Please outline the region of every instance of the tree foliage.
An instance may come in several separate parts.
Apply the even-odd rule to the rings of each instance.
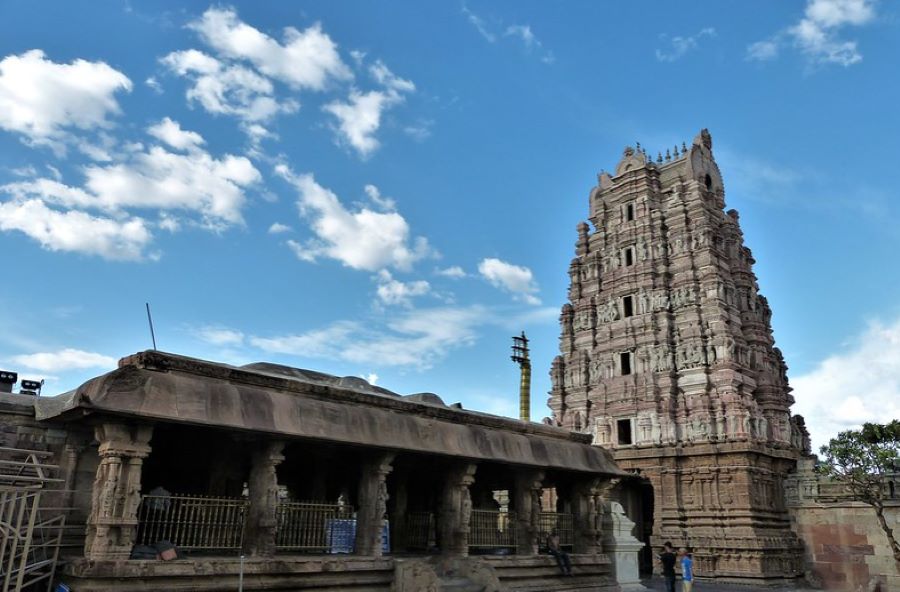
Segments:
[[[866,423],[858,430],[849,430],[841,432],[820,450],[823,458],[817,468],[820,474],[844,484],[854,498],[873,507],[883,530],[887,536],[896,560],[900,563],[900,548],[884,516],[884,502],[895,492],[889,485],[900,471],[900,421],[894,420],[886,424]]]

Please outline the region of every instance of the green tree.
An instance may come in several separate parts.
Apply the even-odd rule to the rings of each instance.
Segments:
[[[873,506],[882,529],[886,534],[896,561],[900,562],[900,548],[892,530],[888,525],[884,515],[885,497],[894,491],[888,488],[888,481],[896,475],[900,466],[900,421],[894,420],[887,424],[865,423],[860,430],[850,430],[841,432],[826,445],[821,447],[820,451],[824,458],[817,467],[819,473],[844,484],[855,499]]]

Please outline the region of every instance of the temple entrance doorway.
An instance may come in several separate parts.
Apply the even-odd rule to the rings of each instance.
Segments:
[[[635,527],[632,534],[646,545],[639,551],[639,568],[641,576],[651,576],[653,571],[653,556],[658,550],[653,549],[651,545],[651,538],[653,533],[654,515],[654,490],[650,480],[637,476],[621,483],[618,488],[618,499],[622,505],[628,518],[635,522]]]

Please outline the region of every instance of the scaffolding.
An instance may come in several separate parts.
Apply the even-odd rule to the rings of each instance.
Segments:
[[[59,467],[50,463],[52,452],[0,447],[0,592],[9,592],[49,590],[52,586],[65,524],[66,509],[58,502],[62,490],[52,488],[63,481],[52,476]]]

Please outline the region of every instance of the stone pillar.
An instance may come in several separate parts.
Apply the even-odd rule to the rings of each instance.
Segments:
[[[382,453],[374,456],[364,462],[358,490],[358,502],[356,540],[356,554],[365,556],[378,557],[382,556],[382,529],[387,510],[388,496],[386,482],[387,475],[391,472],[395,453]]]
[[[536,555],[540,545],[539,536],[541,509],[541,497],[544,475],[543,471],[528,471],[522,470],[515,475],[514,504],[517,520],[516,524],[517,532],[517,553],[523,555]]]
[[[577,554],[598,554],[602,552],[602,509],[604,498],[620,479],[605,480],[594,477],[584,477],[575,483],[572,489],[572,508],[574,516],[574,545],[573,552]]]
[[[623,592],[631,591],[648,590],[640,583],[639,566],[639,553],[645,544],[632,535],[635,523],[628,518],[621,504],[615,501],[609,501],[604,504],[604,511],[602,525],[602,539],[604,550],[609,556],[615,577]]]
[[[441,502],[440,521],[440,546],[442,553],[447,555],[468,556],[468,539],[472,506],[469,488],[474,481],[474,476],[478,466],[474,464],[465,464],[454,468],[448,471]]]
[[[284,459],[282,453],[285,443],[279,441],[258,443],[251,457],[251,466],[248,484],[250,504],[245,527],[245,549],[251,556],[271,556],[275,554],[277,520],[278,486],[276,468]]]
[[[140,503],[141,473],[143,459],[149,455],[151,449],[149,445],[153,427],[149,425],[129,425],[109,422],[95,426],[95,437],[99,444],[98,452],[100,460],[92,490],[92,507],[87,522],[87,534],[85,544],[85,557],[89,559],[127,559],[133,547],[137,530],[137,510]]]

